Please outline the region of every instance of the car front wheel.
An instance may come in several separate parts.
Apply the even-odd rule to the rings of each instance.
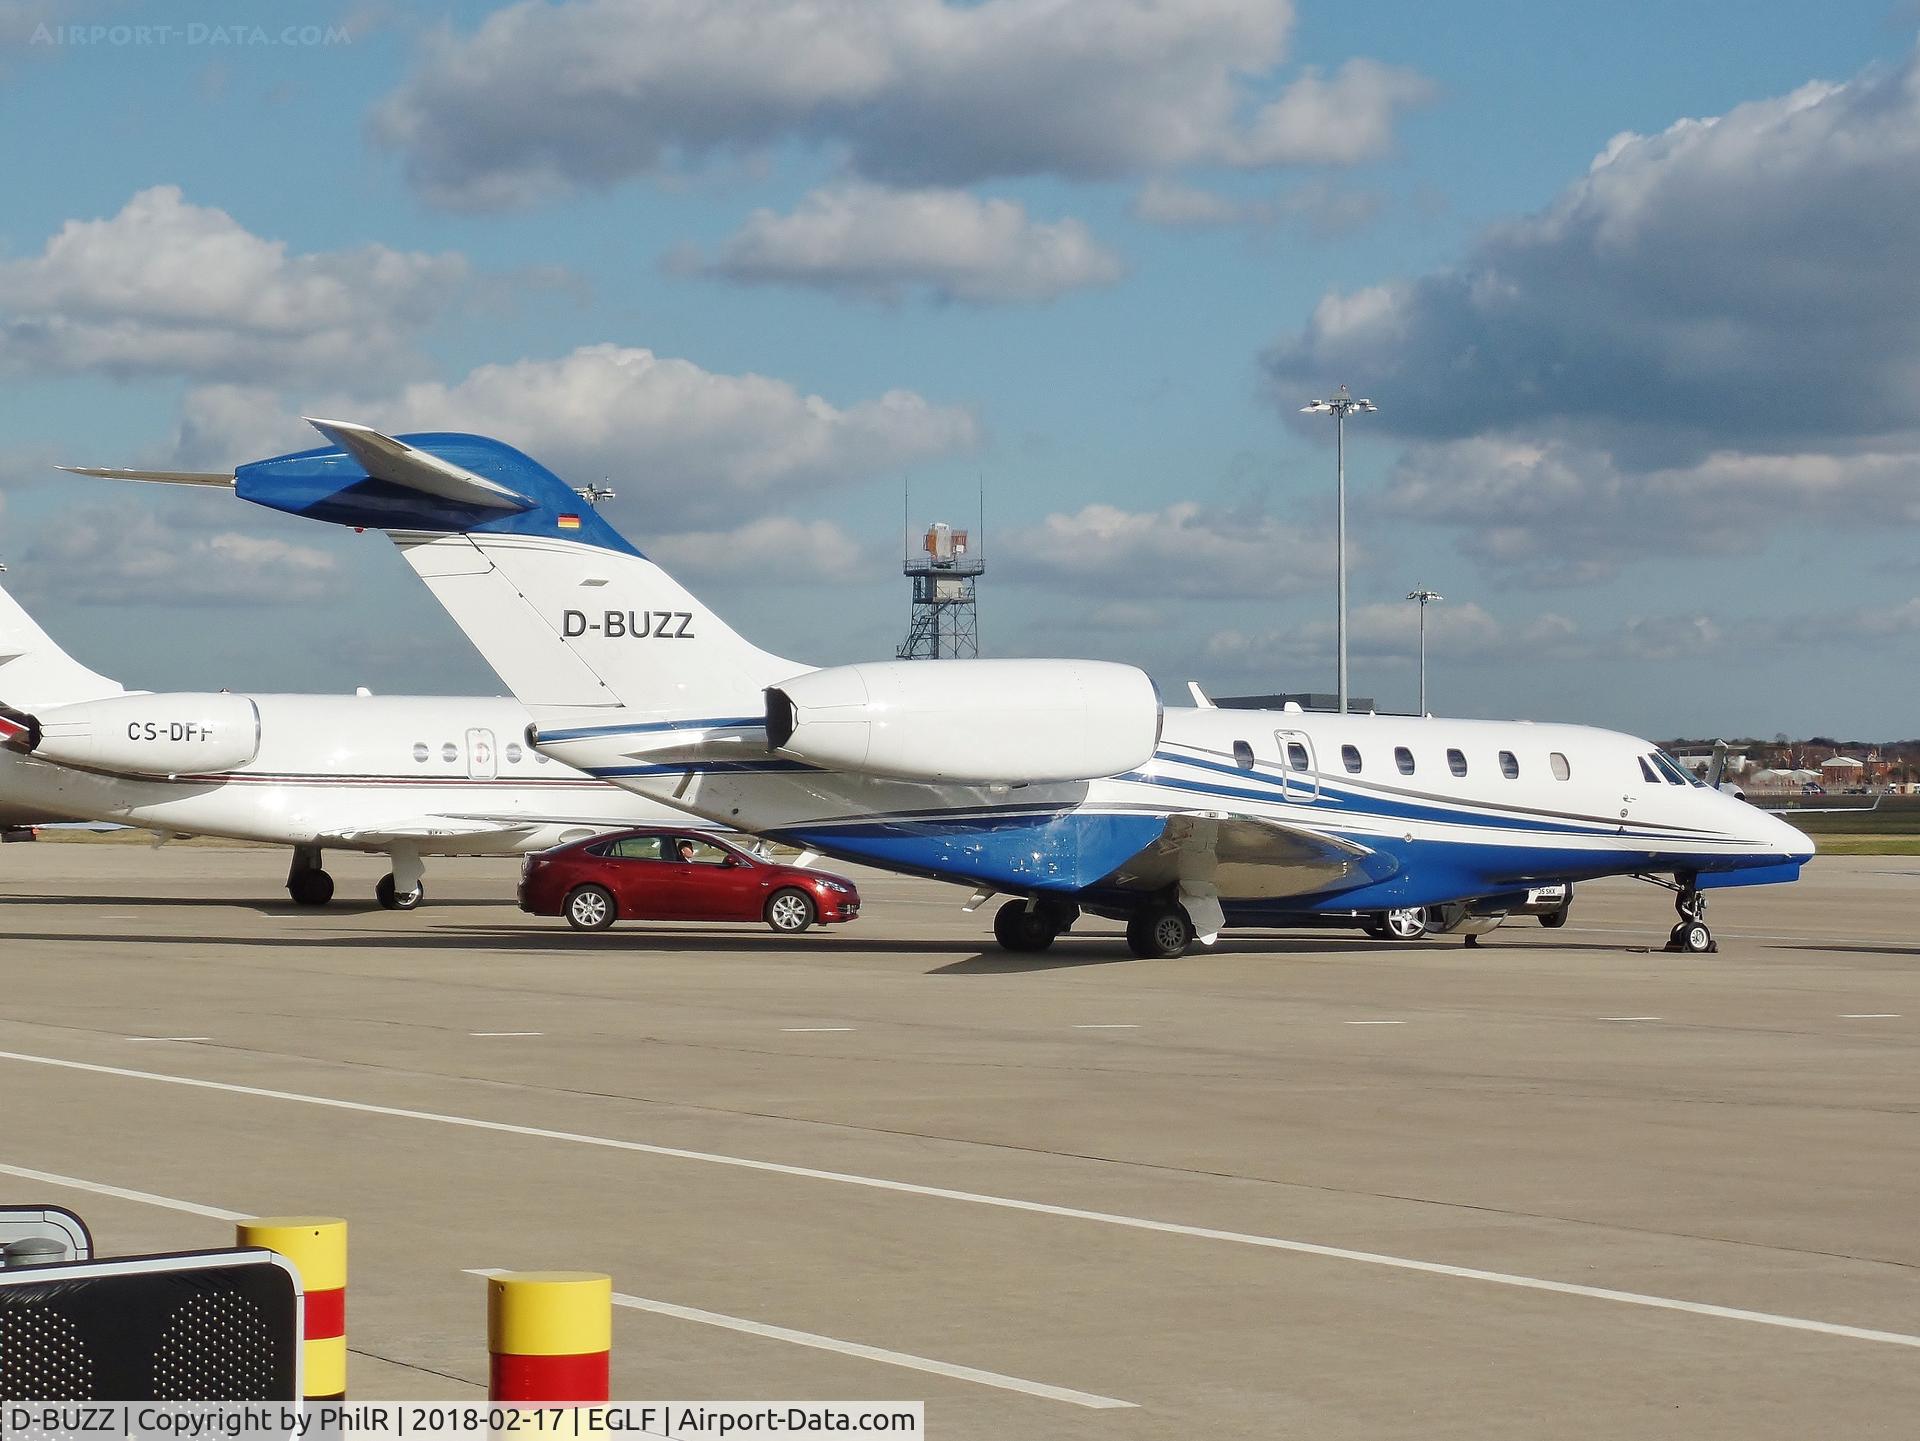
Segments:
[[[809,928],[815,921],[814,902],[803,892],[792,887],[775,892],[768,900],[764,914],[766,922],[774,931],[786,934],[798,934]]]
[[[616,918],[617,910],[611,893],[599,885],[582,885],[568,895],[564,907],[564,915],[573,929],[594,931],[606,929]]]

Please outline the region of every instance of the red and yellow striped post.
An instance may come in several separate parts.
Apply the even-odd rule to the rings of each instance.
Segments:
[[[501,1272],[488,1277],[489,1399],[495,1401],[605,1403],[609,1398],[609,1364],[612,1324],[611,1278],[603,1273],[562,1271]]]
[[[325,1217],[273,1217],[240,1222],[236,1227],[237,1245],[267,1247],[292,1262],[302,1278],[305,1309],[303,1369],[305,1398],[321,1400],[343,1398],[346,1390],[347,1364],[345,1309],[347,1274],[347,1221]]]

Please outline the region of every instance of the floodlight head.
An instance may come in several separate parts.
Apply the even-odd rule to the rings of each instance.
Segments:
[[[1327,401],[1314,401],[1300,408],[1300,413],[1309,413],[1320,414],[1331,413],[1333,406]]]
[[[1407,600],[1416,601],[1424,606],[1430,602],[1440,602],[1445,598],[1433,590],[1422,589],[1407,593]]]

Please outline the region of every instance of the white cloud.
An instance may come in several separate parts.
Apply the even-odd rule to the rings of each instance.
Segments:
[[[1518,627],[1501,622],[1475,602],[1441,603],[1427,607],[1428,653],[1454,660],[1483,658],[1496,655],[1510,645],[1549,639],[1564,639],[1576,630],[1571,620],[1549,613]],[[1277,629],[1252,631],[1233,627],[1214,632],[1206,642],[1206,653],[1214,660],[1247,668],[1294,668],[1324,664],[1333,653],[1335,639],[1332,621],[1319,620]],[[1403,601],[1360,605],[1349,610],[1349,655],[1372,665],[1414,665],[1418,654],[1419,606]]]
[[[1289,221],[1319,239],[1351,234],[1378,217],[1386,198],[1377,191],[1350,189],[1325,180],[1310,181],[1270,197],[1245,199],[1155,176],[1142,187],[1130,205],[1130,213],[1139,220],[1169,228],[1186,229],[1243,227],[1262,231]]]
[[[1682,120],[1656,136],[1621,136],[1545,210],[1489,228],[1455,267],[1325,300],[1303,330],[1274,346],[1265,363],[1287,396],[1344,376],[1382,400],[1382,426],[1432,440],[1549,421],[1595,444],[1650,453],[1672,465],[1718,449],[1782,451],[1851,447],[1855,439],[1920,432],[1920,268],[1911,259],[1920,248],[1920,52],[1895,67],[1873,67],[1848,82],[1741,105],[1713,121]]]
[[[871,568],[865,548],[839,524],[825,520],[808,521],[788,516],[761,516],[733,529],[661,534],[650,541],[647,552],[673,572],[687,578],[717,578],[738,589],[775,582],[809,584],[863,581]]]
[[[1435,523],[1458,531],[1460,549],[1505,579],[1533,586],[1577,586],[1609,578],[1634,560],[1655,556],[1747,553],[1781,529],[1858,532],[1862,525],[1920,525],[1920,454],[1898,453],[1769,455],[1722,451],[1685,465],[1633,470],[1609,452],[1560,440],[1506,434],[1413,446],[1395,466],[1385,504],[1402,520]]]
[[[966,191],[942,188],[897,190],[859,182],[812,191],[791,214],[756,210],[710,261],[696,255],[677,257],[676,267],[741,283],[807,286],[892,302],[919,288],[939,300],[990,303],[1040,302],[1077,288],[1113,283],[1123,272],[1119,258],[1099,245],[1079,219],[1036,222],[1017,201],[979,198]]]
[[[66,511],[37,531],[26,552],[36,576],[84,576],[84,583],[68,585],[64,592],[91,605],[284,605],[328,600],[336,570],[334,558],[323,551],[262,535],[230,530],[202,531],[128,504],[90,503]]]
[[[1428,97],[1428,85],[1409,71],[1357,59],[1328,77],[1308,71],[1266,103],[1294,16],[1291,0],[893,0],[740,0],[723,6],[700,0],[573,0],[556,4],[524,2],[493,13],[470,35],[443,34],[375,116],[376,135],[404,152],[409,177],[434,201],[467,208],[525,204],[581,187],[599,187],[722,152],[742,153],[786,138],[845,147],[857,174],[894,183],[951,185],[1033,174],[1102,178],[1196,165],[1346,164],[1382,153],[1399,111]]]
[[[1455,267],[1324,297],[1304,327],[1269,350],[1264,364],[1287,410],[1333,379],[1349,379],[1381,403],[1371,428],[1411,439],[1388,498],[1398,516],[1455,528],[1461,548],[1501,576],[1532,584],[1583,584],[1608,578],[1639,555],[1751,552],[1787,528],[1920,524],[1920,303],[1920,50],[1893,67],[1872,67],[1842,85],[1815,84],[1705,120],[1680,120],[1658,135],[1620,135],[1543,211],[1490,227]]]
[[[376,244],[349,251],[290,254],[286,243],[255,236],[222,210],[189,204],[177,186],[160,186],[139,192],[113,218],[69,221],[31,258],[0,261],[0,368],[16,372],[94,372],[120,376],[180,373],[206,379],[372,379],[416,369],[415,339],[465,282],[469,268],[461,256],[397,251]]]
[[[1132,511],[1104,503],[1091,503],[1075,513],[1051,513],[1037,527],[997,536],[995,558],[1016,577],[1042,585],[1096,594],[1118,587],[1131,596],[1149,589],[1154,595],[1209,599],[1248,599],[1286,595],[1323,584],[1331,572],[1330,547],[1323,536],[1291,527],[1262,512],[1245,509],[1210,509],[1185,500],[1156,511]]]
[[[770,376],[719,373],[642,348],[599,343],[556,357],[482,366],[455,382],[417,382],[382,400],[302,396],[303,410],[361,421],[391,433],[431,430],[472,431],[512,443],[574,485],[611,483],[619,494],[609,513],[645,524],[636,539],[661,531],[722,526],[762,508],[787,509],[803,497],[972,449],[980,441],[980,424],[965,408],[939,405],[910,390],[893,390],[843,407]],[[215,469],[320,442],[283,401],[259,390],[225,387],[196,390],[187,399],[172,463]]]

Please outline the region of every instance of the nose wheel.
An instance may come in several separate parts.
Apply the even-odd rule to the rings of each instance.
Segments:
[[[1675,906],[1679,919],[1671,932],[1665,949],[1669,952],[1693,954],[1715,953],[1718,948],[1710,929],[1705,922],[1706,898],[1693,885],[1683,885],[1676,891]]]

